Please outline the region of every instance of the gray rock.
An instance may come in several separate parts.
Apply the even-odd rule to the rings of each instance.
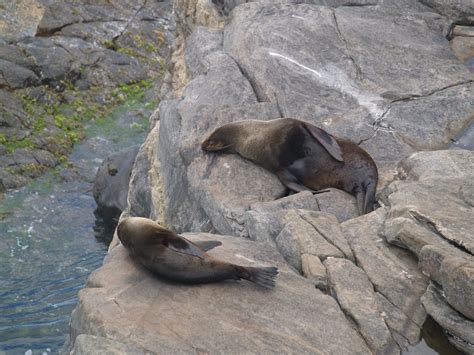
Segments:
[[[426,289],[428,281],[418,268],[416,260],[409,252],[389,244],[382,238],[384,218],[386,213],[383,209],[379,209],[374,212],[343,223],[341,225],[353,252],[358,266],[364,270],[375,289],[417,325],[421,327],[425,321],[426,313],[420,300]]]
[[[436,11],[444,15],[456,20],[461,20],[472,19],[474,15],[474,4],[469,0],[420,0],[420,2],[432,8]]]
[[[354,256],[350,247],[341,229],[337,219],[334,215],[322,212],[316,212],[299,210],[298,212],[301,217],[307,222],[311,224],[316,230],[320,234],[329,242],[337,248],[343,253],[344,257],[352,261],[355,261]]]
[[[133,354],[141,354],[145,355],[147,352],[143,349],[125,344],[119,341],[91,335],[81,334],[76,337],[74,344],[74,347],[70,353],[72,355],[102,354],[106,355]]]
[[[380,293],[376,292],[377,303],[384,319],[392,334],[393,338],[402,349],[407,349],[409,345],[413,345],[419,342],[420,338],[420,326],[415,323],[410,319],[386,298]]]
[[[35,85],[39,83],[39,79],[34,72],[26,68],[20,66],[11,62],[0,59],[0,87],[8,87],[12,89],[23,88],[28,86]]]
[[[159,122],[157,122],[154,128],[150,131],[146,140],[139,150],[136,156],[130,179],[127,198],[128,202],[127,207],[124,214],[128,216],[142,217],[156,219],[155,212],[155,206],[153,205],[152,190],[152,184],[155,185],[155,189],[158,188],[157,181],[152,178],[158,176],[152,173],[154,170],[151,165],[152,164],[151,160],[154,155],[153,152],[153,148],[158,136],[159,126]]]
[[[276,239],[276,243],[283,256],[291,260],[290,264],[301,271],[301,254],[307,254],[318,256],[322,262],[329,256],[343,258],[344,256],[343,252],[327,240],[309,223],[300,217],[297,210],[289,210],[283,216],[285,223],[284,227]]]
[[[272,201],[266,202],[258,202],[251,205],[249,211],[244,212],[245,223],[245,227],[251,240],[266,242],[273,242],[273,241],[284,226],[284,222],[281,217],[283,211],[291,209],[317,210],[319,209],[317,201],[313,195],[309,191],[305,191]]]
[[[192,79],[200,75],[206,74],[209,69],[209,64],[208,55],[222,48],[223,38],[223,31],[218,29],[212,29],[205,27],[197,27],[189,37],[187,38],[184,56],[188,73]]]
[[[314,283],[315,287],[323,291],[326,291],[328,287],[326,269],[318,257],[310,254],[302,254],[301,256],[302,274],[312,282]]]
[[[347,220],[358,217],[359,215],[355,199],[352,195],[349,194],[344,191],[331,188],[327,192],[316,194],[315,197],[318,203],[320,211],[325,212],[332,214],[336,216],[338,221],[342,223]]]
[[[40,164],[44,166],[52,168],[59,164],[59,162],[57,158],[51,152],[44,150],[38,149],[33,151],[33,155],[36,161]]]
[[[409,249],[418,254],[423,246],[428,244],[446,246],[449,242],[470,253],[474,252],[474,237],[470,231],[474,213],[472,207],[465,197],[473,189],[464,181],[470,181],[474,175],[473,153],[468,151],[452,151],[430,152],[426,154],[418,153],[401,163],[401,172],[406,175],[408,180],[414,179],[420,182],[413,181],[408,183],[394,182],[388,189],[389,196],[387,200],[391,207],[390,215],[385,227],[385,233],[389,241]],[[460,192],[460,186],[464,186],[465,192]]]
[[[442,326],[446,330],[449,341],[459,349],[469,354],[474,353],[474,322],[468,320],[462,317],[445,302],[442,292],[435,284],[431,283],[422,298],[423,305],[436,322]]]
[[[441,268],[443,264],[443,260],[446,258],[452,258],[461,259],[467,261],[472,257],[468,254],[463,252],[457,248],[449,244],[441,246],[437,245],[428,244],[423,246],[418,256],[418,263],[424,274],[428,276],[431,280],[435,281],[439,284],[442,284],[441,272]]]
[[[94,182],[93,195],[97,205],[97,212],[106,218],[111,219],[119,215],[127,206],[127,198],[130,178],[136,157],[138,153],[139,147],[134,147],[113,154],[107,157],[97,172]]]
[[[370,352],[363,340],[347,321],[334,300],[315,289],[311,283],[292,272],[273,248],[243,239],[226,236],[185,234],[192,240],[220,240],[223,245],[209,252],[216,257],[244,265],[277,265],[280,271],[275,289],[267,292],[249,282],[229,282],[190,286],[167,282],[155,277],[131,260],[122,245],[112,249],[105,265],[91,275],[86,286],[79,294],[79,302],[71,321],[71,340],[73,344],[79,334],[91,334],[152,352],[160,348],[160,352],[175,353],[200,351],[213,353],[270,352],[277,350],[284,352],[308,353],[324,351],[330,353],[349,354]]]
[[[354,320],[358,329],[375,354],[399,354],[400,350],[392,338],[390,331],[386,325],[381,311],[372,285],[364,271],[347,259],[327,258],[324,263],[327,272],[330,289],[332,294],[337,300],[343,311],[347,314],[349,318]]]
[[[464,178],[469,179],[474,173],[474,155],[471,151],[465,150],[443,150],[437,151],[418,152],[404,159],[398,164],[399,174],[404,180],[413,181],[429,181],[434,179],[441,180],[453,178]]]
[[[364,79],[379,86],[380,94],[384,97],[401,98],[430,94],[444,88],[466,82],[471,76],[465,67],[457,59],[449,48],[449,44],[441,33],[434,32],[428,26],[425,21],[418,17],[416,13],[402,14],[395,10],[384,8],[352,8],[345,7],[334,10],[340,32],[343,37],[348,44],[350,55],[357,64]],[[403,76],[396,72],[396,63],[413,63],[403,67]],[[382,32],[375,35],[373,27],[384,28]],[[403,49],[408,47],[417,49],[409,52]],[[362,39],[364,44],[360,46],[356,46]],[[390,47],[384,47],[384,43],[390,43]]]
[[[440,272],[441,285],[442,285],[445,297],[449,304],[467,318],[474,321],[474,258],[466,254],[466,258],[451,257],[447,257],[443,260]]]
[[[41,20],[45,10],[40,1],[36,0],[25,0],[21,1],[3,1],[0,10],[0,22],[2,25],[1,37],[13,41],[19,40],[25,37],[34,36],[36,32],[36,28]]]

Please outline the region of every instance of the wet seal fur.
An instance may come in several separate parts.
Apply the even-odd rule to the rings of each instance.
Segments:
[[[359,213],[363,214],[373,211],[374,207],[376,187],[378,182],[378,174],[376,164],[367,152],[351,141],[334,137],[325,131],[307,122],[291,118],[283,118],[268,121],[254,120],[245,120],[226,124],[216,129],[202,144],[202,150],[209,152],[225,152],[236,153],[275,173],[283,184],[289,189],[296,192],[308,190],[313,192],[326,188],[333,187],[346,191],[356,197]]]
[[[117,234],[122,244],[129,252],[130,256],[152,272],[166,279],[183,283],[192,284],[217,282],[229,279],[238,280],[243,278],[266,288],[273,288],[275,284],[275,278],[278,273],[277,267],[249,267],[237,265],[221,261],[207,254],[207,251],[222,244],[218,241],[192,242],[164,228],[150,219],[138,217],[129,217],[122,220],[117,227]]]

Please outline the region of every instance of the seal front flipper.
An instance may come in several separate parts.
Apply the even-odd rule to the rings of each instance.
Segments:
[[[164,229],[160,229],[154,233],[155,237],[153,240],[155,245],[160,244],[176,252],[186,254],[192,256],[198,257],[204,259],[205,255],[205,251],[201,248],[188,240],[170,231],[163,228]]]
[[[309,191],[313,193],[316,192],[312,190],[299,183],[298,179],[289,171],[285,169],[276,172],[277,176],[284,186],[285,186],[289,189],[296,192]]]
[[[202,249],[207,252],[208,251],[212,249],[221,245],[223,244],[219,241],[197,241],[193,243]]]
[[[338,143],[334,137],[325,131],[311,124],[306,122],[302,122],[302,124],[312,137],[316,139],[328,152],[332,157],[341,162],[345,161],[343,160],[341,149]]]

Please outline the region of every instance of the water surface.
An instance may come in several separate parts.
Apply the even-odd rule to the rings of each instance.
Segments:
[[[101,220],[95,217],[96,204],[92,196],[93,179],[104,158],[111,153],[143,142],[147,131],[150,106],[138,101],[133,101],[121,105],[110,115],[89,124],[87,139],[73,148],[69,162],[37,179],[26,187],[0,195],[0,349],[9,354],[27,354],[57,353],[62,346],[69,331],[68,327],[71,313],[77,302],[77,293],[83,286],[89,274],[102,264],[112,230],[101,224]]]

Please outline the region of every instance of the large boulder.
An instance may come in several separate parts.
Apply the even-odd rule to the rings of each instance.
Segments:
[[[161,206],[162,213],[156,217],[163,223],[179,231],[199,230],[246,236],[250,234],[245,224],[254,203],[274,200],[282,196],[284,190],[275,176],[237,156],[205,154],[200,150],[200,143],[216,126],[242,119],[271,119],[281,117],[298,117],[323,127],[331,133],[360,143],[375,159],[380,171],[382,186],[394,178],[393,165],[402,158],[420,149],[439,149],[447,146],[469,124],[472,114],[472,74],[454,55],[439,25],[441,16],[428,12],[425,6],[411,6],[412,2],[380,2],[378,6],[339,6],[345,3],[251,2],[219,2],[229,14],[227,26],[216,25],[216,15],[199,17],[191,8],[211,14],[212,2],[179,1],[174,3],[179,25],[185,27],[174,55],[173,82],[181,82],[174,99],[162,101],[160,107],[160,129],[156,139],[153,159],[161,187],[150,195],[154,205]],[[352,196],[322,194],[316,197],[320,209],[334,213],[342,221],[357,216],[351,212]]]
[[[233,281],[203,285],[188,286],[164,281],[153,275],[131,260],[126,251],[120,244],[111,250],[103,267],[92,274],[85,288],[79,292],[79,307],[74,311],[71,323],[71,345],[74,349],[74,354],[84,354],[96,338],[85,339],[82,333],[104,338],[115,349],[143,349],[148,352],[188,353],[196,351],[214,353],[268,352],[277,351],[297,353],[310,353],[323,351],[327,353],[349,354],[370,352],[362,338],[352,327],[333,299],[314,288],[312,284],[292,271],[274,249],[262,244],[235,237],[185,234],[192,240],[219,240],[224,244],[212,250],[210,254],[224,260],[244,265],[277,265],[280,270],[275,289],[265,290],[246,281],[237,282]]]

